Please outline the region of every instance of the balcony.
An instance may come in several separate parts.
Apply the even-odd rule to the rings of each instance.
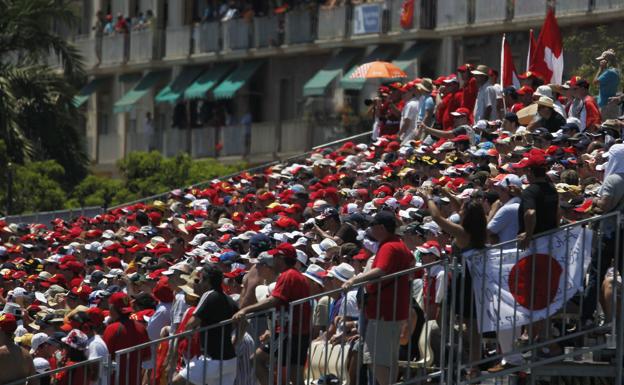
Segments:
[[[102,41],[94,38],[92,38],[87,35],[83,35],[81,36],[77,36],[74,41],[74,44],[81,54],[82,55],[85,68],[91,68],[98,64],[101,53],[102,47]]]
[[[254,47],[256,48],[275,47],[280,45],[279,38],[279,32],[278,17],[258,17],[254,19]]]
[[[183,58],[188,57],[191,53],[191,41],[192,27],[187,25],[188,26],[176,27],[177,28],[168,27],[165,32],[166,40],[165,57],[169,59],[176,58]]]
[[[100,134],[98,137],[98,164],[113,164],[122,157],[121,151],[121,144],[117,133],[111,133],[107,134]]]
[[[468,19],[468,7],[467,0],[439,0],[437,3],[437,28],[448,28],[466,26]],[[526,0],[517,1],[516,4],[525,2]]]
[[[624,7],[624,0],[595,0],[594,3],[595,10],[600,11],[604,11],[616,9],[623,9]]]
[[[313,26],[313,13],[307,10],[294,10],[285,14],[285,39],[284,43],[288,45],[308,43],[314,41]]]
[[[509,19],[508,10],[508,0],[475,0],[475,9],[474,16],[475,14],[474,22],[475,24],[494,23],[499,23]]]
[[[521,1],[514,1],[514,19],[524,19],[544,17],[546,10],[546,0],[523,0]]]
[[[208,53],[217,53],[220,49],[220,22],[209,22],[196,25],[194,28],[194,38],[195,42],[194,51],[195,54]]]
[[[107,66],[118,65],[126,63],[128,58],[129,44],[129,34],[119,34],[117,35],[104,36],[102,39],[102,59],[101,64]]]
[[[347,36],[348,14],[346,6],[340,6],[329,9],[320,9],[318,19],[318,34],[317,38],[319,41],[338,40],[344,39]]]
[[[557,15],[578,14],[582,14],[588,12],[590,8],[590,0],[566,0],[564,1],[557,1],[556,6]]]
[[[250,41],[251,25],[243,19],[232,19],[223,23],[223,49],[229,51],[238,50],[242,50],[250,48]]]
[[[157,32],[151,29],[143,29],[145,30],[132,31],[130,35],[130,52],[129,61],[135,63],[148,62],[159,57],[156,53],[157,51]]]

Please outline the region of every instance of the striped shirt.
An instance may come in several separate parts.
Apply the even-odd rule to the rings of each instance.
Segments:
[[[255,342],[249,333],[245,333],[245,334],[236,345],[235,348],[237,359],[237,373],[234,385],[257,385],[253,366],[252,357],[255,351]]]

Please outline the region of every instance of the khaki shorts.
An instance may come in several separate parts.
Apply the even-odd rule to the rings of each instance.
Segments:
[[[365,363],[370,364],[391,367],[398,365],[400,340],[400,328],[403,321],[389,321],[369,319],[367,324],[365,340],[366,345],[365,354]]]

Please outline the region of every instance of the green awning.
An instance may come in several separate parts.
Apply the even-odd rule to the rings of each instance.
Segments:
[[[408,67],[424,53],[430,46],[426,43],[416,43],[408,49],[400,54],[393,62],[396,66],[400,68],[401,70],[406,71]]]
[[[203,72],[203,68],[197,67],[190,67],[182,69],[178,76],[157,94],[155,98],[155,103],[168,103],[175,104],[182,96],[191,83]]]
[[[216,99],[221,99],[232,98],[240,88],[244,86],[247,82],[261,66],[262,61],[253,61],[245,62],[230,74],[213,90],[213,94]]]
[[[336,55],[331,58],[327,64],[310,79],[306,83],[303,88],[303,96],[323,96],[327,87],[336,77],[340,75],[347,66],[352,63],[358,51],[353,49],[343,49]]]
[[[77,108],[81,107],[89,98],[91,94],[95,92],[104,82],[104,78],[95,78],[88,82],[78,93],[73,100],[73,105]]]
[[[204,98],[207,92],[209,91],[222,80],[225,75],[231,70],[232,64],[221,63],[210,69],[207,70],[200,76],[188,87],[184,93],[184,99],[187,100]]]
[[[160,81],[167,75],[167,71],[160,71],[156,72],[150,72],[143,76],[134,88],[121,97],[114,105],[113,111],[116,113],[126,112],[131,111],[136,103]]]
[[[396,47],[391,45],[379,45],[365,58],[362,61],[362,62],[352,67],[345,76],[341,79],[341,86],[343,89],[360,91],[364,86],[366,79],[351,79],[350,77],[353,72],[357,69],[359,65],[371,62],[376,60],[385,61],[389,59]]]

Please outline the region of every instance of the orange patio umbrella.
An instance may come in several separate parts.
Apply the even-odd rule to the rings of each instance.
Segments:
[[[405,78],[407,77],[406,73],[395,65],[391,63],[382,61],[375,61],[361,65],[351,74],[350,78],[366,78],[364,79],[373,78]]]

